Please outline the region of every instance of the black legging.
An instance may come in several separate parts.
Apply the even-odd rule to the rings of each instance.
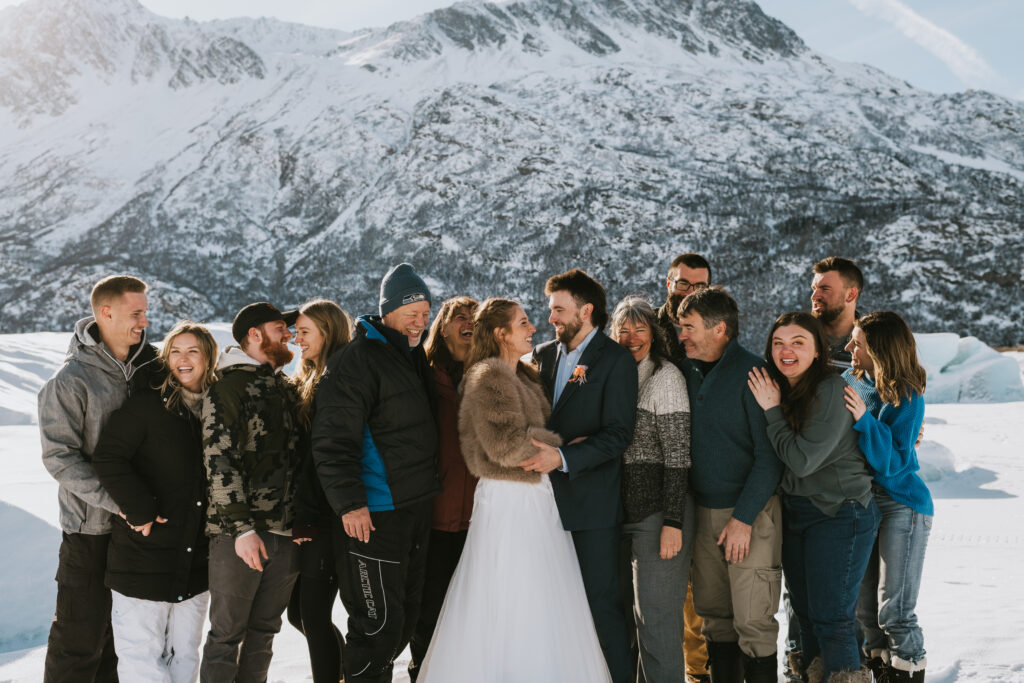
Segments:
[[[337,683],[342,676],[341,659],[342,635],[332,621],[332,610],[339,590],[333,560],[333,549],[329,533],[325,531],[316,540],[304,542],[300,548],[300,575],[295,585],[287,611],[288,621],[305,636],[309,650],[314,683]]]

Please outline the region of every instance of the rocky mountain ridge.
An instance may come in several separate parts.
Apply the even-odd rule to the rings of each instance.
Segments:
[[[251,299],[293,304],[318,295],[334,297],[355,314],[374,309],[379,278],[394,261],[409,260],[428,276],[438,298],[459,293],[517,296],[542,320],[545,277],[578,264],[607,283],[611,300],[639,290],[661,300],[666,265],[677,252],[705,252],[742,307],[744,343],[759,349],[762,331],[778,311],[807,307],[810,263],[834,252],[859,260],[866,272],[865,309],[898,309],[921,331],[953,330],[1004,345],[1024,341],[1024,106],[981,91],[935,96],[866,66],[840,63],[809,50],[794,33],[746,0],[534,0],[462,3],[381,29],[351,34],[260,19],[200,23],[156,17],[132,0],[34,0],[0,12],[0,320],[4,332],[65,328],[85,311],[91,282],[112,271],[136,272],[152,284],[152,316],[160,332],[180,316],[223,320]]]

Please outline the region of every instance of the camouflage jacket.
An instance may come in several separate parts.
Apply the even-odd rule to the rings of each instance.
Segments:
[[[295,472],[299,462],[300,429],[297,415],[298,397],[289,379],[266,364],[261,365],[236,347],[229,347],[221,356],[217,367],[221,378],[211,387],[202,404],[204,462],[209,480],[209,504],[207,514],[207,534],[211,536],[222,534],[235,537],[250,530],[288,531],[292,526]]]

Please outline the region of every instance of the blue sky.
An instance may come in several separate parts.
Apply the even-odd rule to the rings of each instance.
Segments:
[[[1024,22],[1024,0],[760,0],[763,10],[793,28],[812,48],[838,59],[872,64],[921,88],[943,92],[960,91],[970,88],[985,89],[1024,101],[1024,39],[1020,38]],[[285,20],[349,30],[384,25],[450,4],[452,0],[215,0],[142,0],[143,4],[158,14],[202,20],[238,16],[273,16]],[[0,0],[0,7],[20,3],[13,0]]]

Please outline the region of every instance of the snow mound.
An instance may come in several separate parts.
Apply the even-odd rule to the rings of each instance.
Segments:
[[[925,482],[932,483],[955,474],[956,470],[956,462],[954,454],[950,449],[938,442],[926,439],[921,442],[917,449],[917,453],[919,465],[919,474]],[[928,427],[926,423],[925,428],[927,433]]]
[[[63,363],[70,339],[70,333],[31,333],[0,335],[0,425],[22,425],[35,424],[37,420],[37,394],[44,384]]]
[[[1001,354],[974,337],[961,337],[952,333],[935,333],[931,334],[915,334],[919,360],[927,374],[926,400],[930,403],[980,403],[1017,401],[1024,400],[1024,386],[1020,366],[1014,357],[1008,354]]]

